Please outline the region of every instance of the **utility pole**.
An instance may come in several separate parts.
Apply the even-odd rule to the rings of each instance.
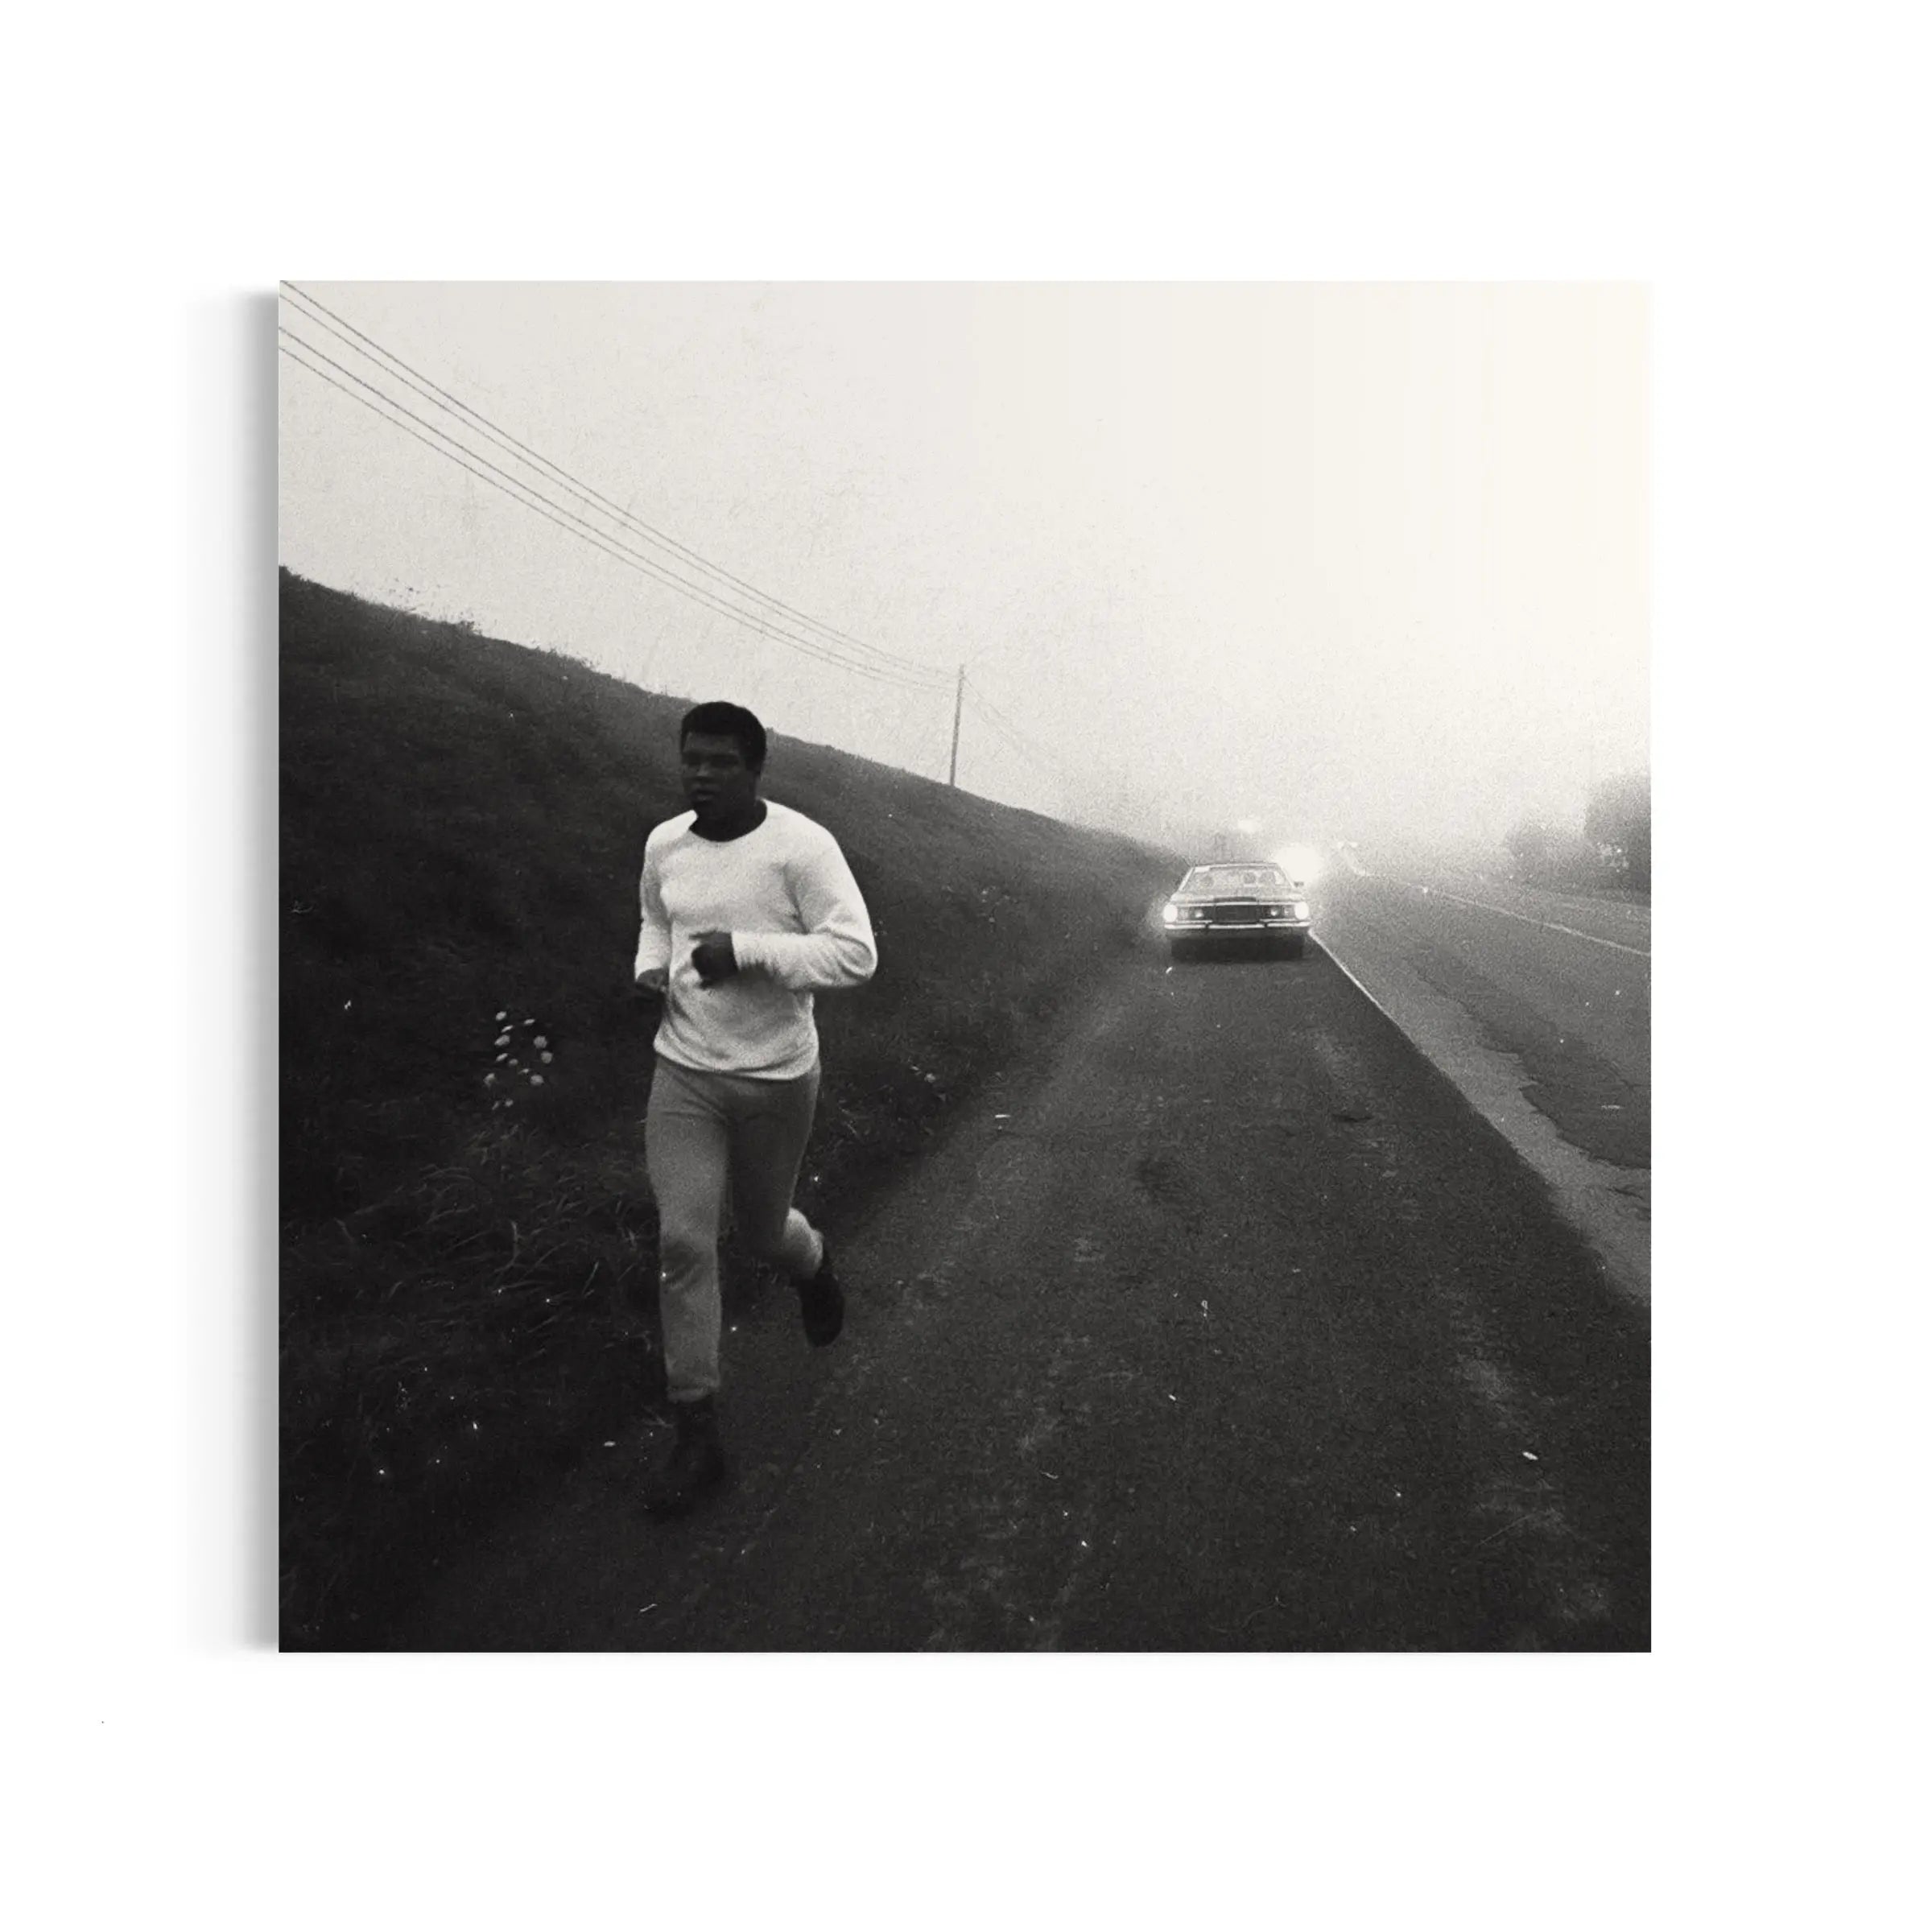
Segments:
[[[956,788],[956,769],[964,685],[964,667],[963,663],[959,667],[956,688],[956,702],[949,765],[948,786]]]

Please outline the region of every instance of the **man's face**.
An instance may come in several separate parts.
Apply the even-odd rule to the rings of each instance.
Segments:
[[[733,736],[694,732],[685,737],[681,747],[680,772],[685,798],[702,821],[729,821],[747,812],[756,799],[759,775],[748,766],[738,741]]]

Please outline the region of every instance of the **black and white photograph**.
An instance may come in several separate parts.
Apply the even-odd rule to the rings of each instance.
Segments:
[[[1649,1643],[1650,810],[1647,291],[1632,284],[343,284],[293,279],[279,290],[281,1642],[294,1649],[785,1651],[1641,1651]]]
[[[10,1917],[34,1926],[846,1928],[1887,1929],[1925,1918],[1916,1801],[1922,1046],[1915,1024],[1927,439],[1922,60],[1899,9],[1238,7],[431,9],[399,0],[240,15],[187,6],[30,11],[10,41],[8,975]]]

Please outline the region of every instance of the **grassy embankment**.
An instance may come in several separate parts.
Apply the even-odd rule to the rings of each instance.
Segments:
[[[630,997],[637,869],[647,827],[679,810],[674,734],[685,701],[648,694],[572,662],[373,605],[284,575],[282,588],[281,1450],[283,1643],[349,1642],[411,1585],[427,1554],[592,1436],[662,1395],[654,1337],[654,1232],[641,1150],[653,1015]],[[837,1233],[902,1162],[918,1156],[984,1076],[1041,1037],[1058,1009],[1124,951],[1174,872],[1168,855],[980,799],[902,771],[775,737],[766,789],[837,835],[874,914],[882,965],[870,987],[819,1003],[827,1071],[803,1205]],[[732,1259],[728,1295],[762,1292],[756,1272]]]

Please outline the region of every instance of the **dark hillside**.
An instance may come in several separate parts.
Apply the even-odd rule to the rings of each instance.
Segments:
[[[284,575],[282,584],[283,1487],[285,1643],[331,1643],[410,1583],[412,1563],[502,1496],[512,1466],[527,1471],[658,1393],[650,1322],[655,1249],[641,1154],[652,1018],[629,997],[637,871],[649,825],[680,810],[674,733],[685,701],[650,695],[567,659],[371,605]],[[949,1112],[1125,946],[1174,873],[1171,858],[786,737],[775,731],[766,789],[836,832],[868,898],[881,938],[881,970],[864,993],[820,1003],[827,1075],[806,1203],[835,1228],[945,1125]]]

